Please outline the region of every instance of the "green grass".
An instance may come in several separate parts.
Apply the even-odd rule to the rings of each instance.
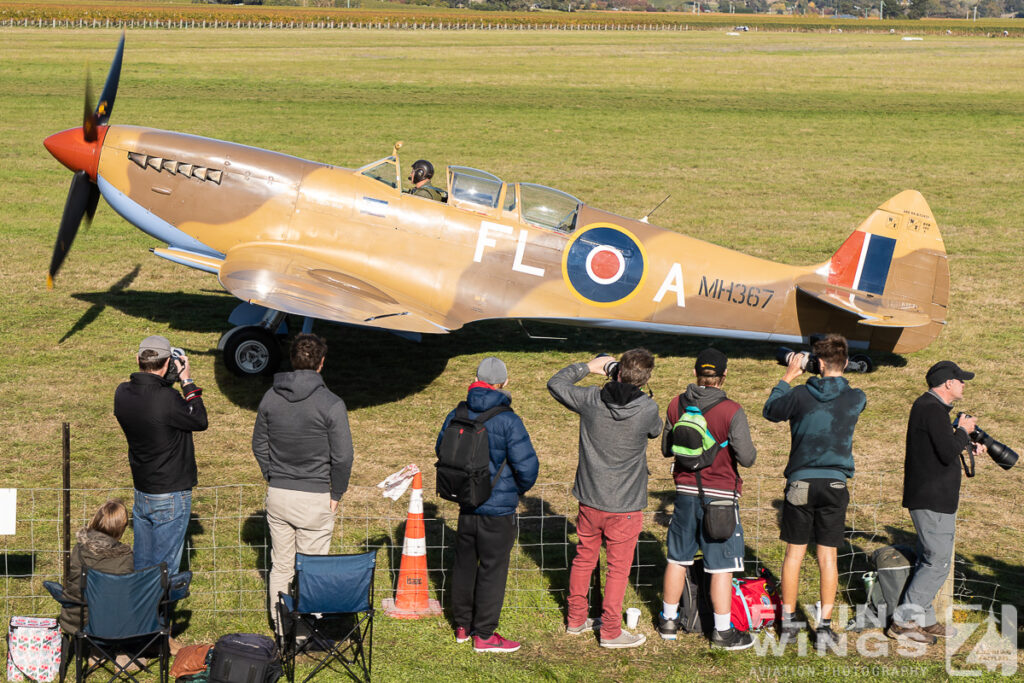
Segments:
[[[931,363],[950,356],[977,373],[963,404],[990,433],[1014,447],[1024,446],[1021,292],[1024,43],[936,36],[912,44],[887,35],[627,33],[130,31],[113,120],[221,138],[351,167],[384,156],[400,138],[406,162],[419,158],[486,169],[506,179],[547,183],[622,215],[641,216],[671,193],[653,220],[663,226],[766,258],[801,264],[823,261],[875,206],[906,187],[920,190],[931,204],[951,256],[952,293],[949,324],[932,348],[903,358],[882,357],[878,373],[852,378],[869,400],[855,441],[860,485],[878,502],[882,531],[895,534],[910,526],[898,504],[906,413]],[[196,437],[201,485],[260,482],[248,447],[255,406],[266,385],[227,376],[214,347],[236,302],[210,276],[175,266],[146,253],[155,243],[101,204],[94,224],[80,235],[52,293],[43,281],[70,176],[40,145],[46,134],[80,124],[85,67],[100,84],[116,44],[116,31],[0,30],[1,181],[4,192],[0,237],[0,426],[5,433],[0,483],[21,488],[59,486],[59,424],[72,422],[74,486],[88,489],[130,485],[122,435],[110,411],[113,388],[129,374],[139,339],[160,333],[189,350],[210,411],[212,429]],[[532,332],[565,336],[565,342],[527,340],[516,324],[495,321],[411,345],[388,335],[320,325],[332,348],[324,376],[350,405],[357,456],[353,485],[369,487],[410,460],[429,470],[433,440],[444,413],[461,397],[480,357],[494,353],[507,358],[515,400],[542,459],[541,482],[570,482],[575,468],[576,422],[546,395],[545,379],[568,362],[644,344],[657,353],[654,396],[663,405],[687,384],[694,355],[707,340],[527,325]],[[827,659],[712,653],[695,637],[614,654],[559,634],[562,616],[553,598],[536,610],[505,610],[501,630],[526,642],[523,652],[508,658],[478,658],[451,642],[446,621],[379,622],[375,637],[377,673],[385,680],[558,680],[725,679],[794,680],[835,678],[827,665],[924,666],[924,672],[891,669],[879,673],[893,680],[944,676],[940,652],[918,661],[899,657]],[[983,461],[977,478],[967,483],[957,551],[1011,587],[1024,560],[1017,514],[1021,469],[1004,472]],[[747,481],[761,480],[765,507],[781,493],[788,432],[759,418],[760,404],[781,373],[767,344],[725,343],[731,358],[728,391],[749,413],[760,458]],[[204,642],[230,630],[264,630],[262,618],[251,613],[203,615],[204,596],[196,594],[186,642]],[[665,465],[652,449],[652,512],[664,507]],[[781,547],[766,541],[761,559],[778,572]],[[814,565],[807,561],[802,601],[814,603]],[[647,531],[663,541],[666,517],[652,514]],[[761,665],[807,665],[807,670],[760,670]],[[866,680],[872,671],[852,670],[843,678]],[[571,502],[563,497],[556,512],[571,513]],[[238,560],[255,567],[255,550]],[[248,500],[246,512],[258,512],[260,500]],[[371,500],[364,489],[349,501]]]

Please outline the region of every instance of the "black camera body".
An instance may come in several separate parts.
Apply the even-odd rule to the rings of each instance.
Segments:
[[[166,380],[173,383],[179,380],[180,376],[180,370],[177,362],[185,357],[185,353],[183,349],[176,347],[172,347],[167,371],[164,377]],[[184,363],[182,359],[182,367]]]
[[[985,446],[989,455],[995,463],[1005,470],[1011,469],[1016,463],[1018,459],[1018,454],[1006,445],[996,440],[978,426],[976,425],[974,430],[968,434],[972,442]],[[961,419],[965,417],[970,418],[970,414],[959,412],[953,426],[958,426]]]

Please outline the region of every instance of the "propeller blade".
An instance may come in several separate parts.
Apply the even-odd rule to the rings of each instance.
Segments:
[[[47,278],[47,287],[53,289],[53,279],[63,263],[77,233],[82,219],[92,201],[90,194],[90,186],[94,187],[85,171],[79,171],[74,174],[67,198]]]
[[[88,225],[93,220],[98,204],[99,199],[101,195],[98,185],[90,183],[89,192],[86,205],[85,216]]]
[[[98,125],[105,125],[110,118],[117,92],[121,69],[125,37],[125,33],[123,32],[108,74],[105,84],[95,111],[96,120]]]
[[[91,87],[91,79],[88,73],[87,74],[85,89],[84,114],[83,117],[83,136],[86,141],[91,142],[95,141],[97,137],[97,120],[95,111],[92,104]]]

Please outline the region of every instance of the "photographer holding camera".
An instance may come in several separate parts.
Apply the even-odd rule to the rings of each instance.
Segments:
[[[887,632],[890,637],[931,644],[939,637],[952,637],[956,632],[955,627],[938,624],[932,602],[948,576],[954,545],[956,513],[958,508],[961,479],[960,454],[970,445],[975,455],[988,452],[984,443],[972,443],[971,435],[976,429],[977,418],[962,414],[954,427],[948,418],[953,402],[963,397],[965,382],[974,378],[974,374],[963,370],[952,361],[944,360],[933,365],[925,375],[929,389],[914,402],[909,415],[906,438],[905,470],[902,505],[908,509],[918,535],[917,564]]]
[[[577,528],[579,540],[569,579],[567,633],[577,635],[596,629],[597,624],[588,618],[588,592],[593,572],[598,563],[602,541],[606,547],[608,565],[600,626],[600,646],[608,648],[628,648],[640,646],[647,640],[644,635],[623,630],[621,609],[635,548],[643,525],[642,511],[647,505],[647,441],[659,436],[662,426],[657,403],[640,389],[649,382],[655,359],[647,349],[638,348],[625,352],[618,363],[608,356],[599,356],[586,363],[575,363],[559,371],[548,381],[548,390],[557,401],[580,416],[579,439],[579,460],[572,494],[580,501]],[[575,385],[590,374],[606,375],[610,380],[601,387],[579,387]]]
[[[782,618],[780,642],[796,641],[800,630],[795,618],[800,568],[810,540],[815,540],[819,565],[821,610],[815,632],[815,644],[820,650],[837,641],[836,635],[831,628],[831,616],[838,585],[837,550],[842,543],[849,497],[846,480],[854,475],[852,440],[857,421],[866,404],[865,392],[851,387],[843,375],[848,362],[848,345],[845,337],[832,333],[815,341],[812,348],[821,376],[809,378],[805,385],[791,388],[790,383],[802,374],[810,359],[803,354],[791,354],[784,377],[773,389],[763,408],[763,416],[771,422],[790,421],[791,448],[784,474],[787,479],[779,538],[786,543],[782,575]]]
[[[201,389],[193,382],[189,360],[181,349],[172,348],[168,340],[161,336],[149,336],[140,343],[137,360],[140,371],[132,374],[129,381],[118,385],[114,399],[114,413],[127,439],[134,488],[133,519],[134,568],[140,569],[164,562],[170,575],[177,573],[183,552],[186,531],[191,512],[192,488],[198,484],[192,432],[207,430],[208,422]],[[181,380],[181,394],[173,388],[174,382]]]

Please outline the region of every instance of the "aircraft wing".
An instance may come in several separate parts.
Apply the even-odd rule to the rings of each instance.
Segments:
[[[806,282],[797,284],[797,289],[808,295],[837,308],[847,311],[861,318],[858,322],[863,325],[879,327],[919,327],[931,323],[931,317],[917,304],[897,296],[883,296],[864,291],[852,289],[823,282]]]
[[[245,301],[291,314],[383,329],[425,333],[445,333],[449,331],[443,316],[427,311],[411,302],[405,302],[367,281],[342,272],[324,256],[323,251],[292,244],[270,243],[248,243],[231,248],[219,268],[220,283],[232,294]]]

